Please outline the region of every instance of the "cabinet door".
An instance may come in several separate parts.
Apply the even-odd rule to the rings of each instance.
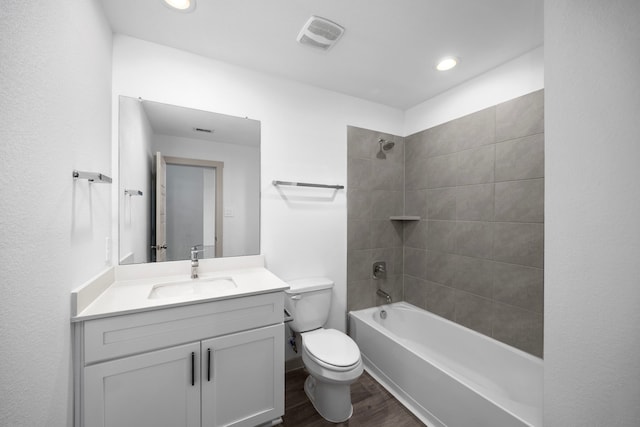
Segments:
[[[141,427],[145,426],[162,427],[200,427],[200,380],[199,375],[200,343],[198,342],[88,366],[84,370],[84,427]],[[192,373],[194,381],[192,386]]]
[[[236,427],[253,426],[278,418],[284,414],[284,325],[280,324],[202,341],[202,427],[232,426]]]

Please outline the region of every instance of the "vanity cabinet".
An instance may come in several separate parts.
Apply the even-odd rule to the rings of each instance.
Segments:
[[[155,426],[200,427],[200,387],[192,386],[190,376],[191,354],[200,353],[200,342],[164,349],[89,366],[84,369],[84,410],[85,426]]]
[[[281,411],[278,412],[279,404],[274,397],[284,393],[284,327],[283,324],[210,339],[202,342],[202,423],[202,427],[227,426],[253,426],[276,419],[284,414],[283,401]]]
[[[75,414],[83,427],[174,427],[255,426],[268,423],[284,414],[284,349],[283,294],[273,293],[150,311],[81,322],[76,325],[77,357],[82,361],[76,373],[80,378],[76,382],[77,393],[76,402],[81,410]]]

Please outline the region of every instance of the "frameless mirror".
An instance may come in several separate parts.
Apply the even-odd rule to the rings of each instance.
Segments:
[[[260,195],[260,121],[253,120],[128,97],[119,97],[119,264],[125,264],[185,260],[190,258],[191,247],[198,246],[200,258],[252,255],[259,253]]]

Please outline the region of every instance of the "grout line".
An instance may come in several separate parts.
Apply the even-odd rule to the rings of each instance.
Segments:
[[[474,296],[490,302],[524,311],[529,313],[538,315],[543,316],[544,313],[542,313],[504,302],[497,300],[492,297],[489,297],[481,295],[461,289],[445,284],[431,280],[429,280],[418,277],[405,273],[405,275],[413,279],[429,283],[448,288],[454,291]]]
[[[494,126],[493,131],[494,129],[494,135],[493,142],[494,148],[493,155],[494,153],[493,172],[493,193],[492,197],[493,201],[493,205],[492,220],[495,221],[496,205],[496,174],[497,152],[497,107],[494,106],[493,112]],[[495,233],[493,237],[492,248],[493,253],[493,246],[495,246]],[[493,321],[492,323],[492,336],[493,334]]]
[[[543,176],[541,177],[535,177],[516,179],[502,180],[496,181],[495,179],[492,181],[483,183],[463,184],[459,184],[448,186],[436,187],[428,188],[430,187],[422,188],[410,188],[406,190],[410,191],[435,190],[439,190],[454,189],[464,187],[478,186],[483,185],[487,185],[499,183],[513,182],[526,181],[530,181],[544,179],[546,178]],[[495,164],[494,167],[495,170]]]
[[[439,250],[433,250],[408,246],[404,245],[403,249],[407,248],[412,250],[417,251],[431,252],[444,255],[452,255],[460,257],[468,258],[502,264],[508,265],[539,270],[544,271],[544,267],[538,267],[522,264],[518,264],[494,259],[490,258],[482,258],[473,256],[463,255],[455,253],[438,251]],[[404,257],[404,251],[403,254]]]
[[[542,132],[538,132],[514,138],[506,139],[502,140],[498,140],[496,134],[496,144],[506,143],[521,140],[527,138],[528,138],[539,135],[543,135],[544,138],[545,131],[543,130]],[[543,114],[543,121],[544,119],[544,112]]]
[[[494,184],[501,183],[513,182],[528,181],[540,180],[544,180],[546,178],[543,176],[541,177],[535,177],[518,179],[502,180],[498,181],[494,181]]]
[[[420,221],[444,222],[465,223],[479,223],[502,224],[539,224],[543,225],[546,223],[543,221],[536,222],[530,221],[513,221],[497,220],[499,221],[493,220],[478,220],[456,219],[429,219],[425,218]]]

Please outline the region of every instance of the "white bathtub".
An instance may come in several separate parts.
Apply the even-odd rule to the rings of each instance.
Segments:
[[[427,425],[431,427],[479,427],[542,426],[543,363],[540,359],[404,302],[384,306],[349,312],[350,333],[360,348],[366,370]],[[386,319],[381,319],[380,310],[386,310]]]

